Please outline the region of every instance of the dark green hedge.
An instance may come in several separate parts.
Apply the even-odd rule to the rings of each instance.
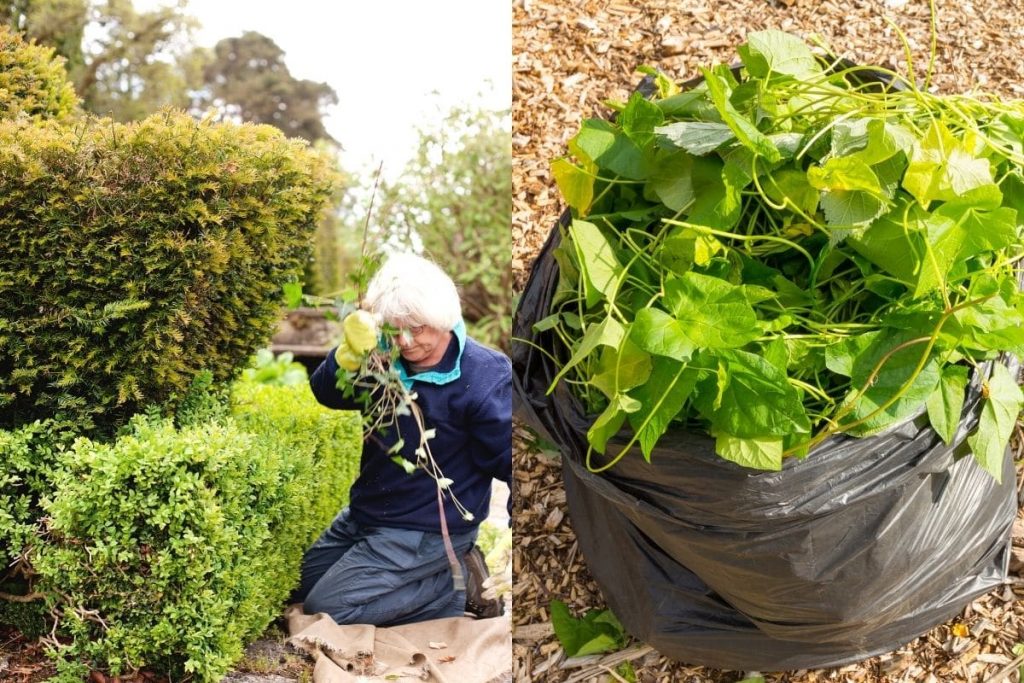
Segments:
[[[93,668],[120,675],[144,668],[170,676],[172,680],[217,681],[241,655],[244,646],[274,619],[297,580],[302,552],[341,508],[358,469],[361,442],[358,415],[321,408],[305,387],[274,387],[242,383],[235,390],[231,414],[177,427],[171,419],[138,414],[112,444],[82,439],[58,455],[52,490],[44,503],[46,532],[30,555],[36,578],[34,590],[48,594],[47,604],[58,616],[58,633],[66,644],[55,652],[62,681],[79,681]],[[45,441],[25,426],[0,444]],[[6,540],[0,523],[0,546]]]
[[[69,80],[61,58],[56,57],[53,49],[25,42],[21,36],[0,25],[0,119],[12,119],[21,116],[64,119],[76,109],[78,99]]]
[[[268,338],[281,309],[281,283],[301,272],[310,254],[312,232],[337,178],[327,159],[269,126],[200,123],[181,113],[167,112],[130,125],[92,119],[74,128],[46,122],[0,122],[0,346],[0,428],[10,428],[41,418],[68,422],[85,431],[110,433],[146,405],[171,401],[185,390],[201,368],[209,368],[218,382],[229,379]]]

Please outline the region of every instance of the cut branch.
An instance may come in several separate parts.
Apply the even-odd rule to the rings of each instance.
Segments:
[[[17,603],[29,603],[45,599],[45,594],[37,592],[32,592],[24,595],[12,594],[0,591],[0,599]]]

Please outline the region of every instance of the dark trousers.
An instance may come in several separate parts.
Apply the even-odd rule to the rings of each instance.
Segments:
[[[451,571],[441,535],[412,530],[383,527],[365,527],[352,520],[349,509],[345,508],[305,555],[302,562],[300,586],[292,597],[292,602],[303,602],[306,614],[327,613],[339,624],[367,624],[387,626],[462,615],[465,607],[465,591],[454,591]],[[466,573],[463,557],[475,542],[478,532],[474,531],[449,536],[456,554]]]

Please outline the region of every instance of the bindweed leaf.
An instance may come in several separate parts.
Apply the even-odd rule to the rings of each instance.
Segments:
[[[601,345],[618,347],[627,330],[614,318],[606,317],[599,323],[593,324],[588,327],[570,359],[562,368],[553,381],[548,393],[552,392],[556,383],[569,371]]]
[[[581,269],[586,282],[586,299],[589,307],[595,305],[601,298],[614,298],[613,284],[616,278],[621,272],[622,268],[615,255],[612,245],[596,225],[586,221],[574,220],[570,228],[570,235],[577,254],[577,262],[581,265]]]
[[[868,347],[878,336],[879,332],[871,332],[860,335],[847,337],[826,347],[825,351],[826,367],[833,372],[848,377],[852,377],[855,358],[864,352]]]
[[[663,356],[683,362],[688,361],[693,355],[697,347],[679,321],[663,311],[657,309],[645,308],[638,313],[631,327],[631,338],[642,349],[657,356]]]
[[[970,193],[995,184],[990,163],[986,158],[976,157],[966,142],[957,139],[943,122],[937,119],[932,121],[924,137],[913,146],[908,165],[903,181],[903,187],[926,209],[934,200],[951,201],[970,197]]]
[[[930,423],[946,444],[952,443],[961,415],[965,397],[965,391],[968,380],[968,370],[965,366],[952,365],[943,368],[939,385],[927,401],[927,410]]]
[[[590,382],[609,398],[638,386],[647,380],[651,372],[651,357],[627,337],[623,341],[620,347],[604,347],[598,364],[597,373],[591,378]]]
[[[391,460],[398,465],[408,474],[413,474],[416,470],[416,465],[399,455],[392,456]]]
[[[792,168],[784,168],[767,177],[763,181],[764,189],[771,200],[780,205],[787,202],[808,214],[813,215],[817,209],[819,201],[820,193],[808,180],[807,174],[800,170]]]
[[[977,430],[967,439],[977,463],[998,482],[1001,482],[1003,465],[1007,445],[1024,402],[1024,396],[1013,375],[1004,365],[996,363],[993,367],[992,375],[985,384],[985,399]]]
[[[722,363],[728,374],[728,383],[723,388],[719,380],[720,372],[700,383],[694,403],[702,415],[711,421],[714,433],[725,433],[744,438],[760,438],[810,432],[810,423],[796,390],[787,380],[784,372],[757,355],[739,350],[716,350],[701,353],[696,362],[702,367],[717,367]]]
[[[610,610],[591,610],[581,619],[573,618],[564,602],[552,600],[549,606],[552,627],[568,657],[575,657],[619,650],[626,643],[626,634],[621,624]]]
[[[583,122],[581,129],[574,139],[575,147],[601,168],[628,179],[645,179],[649,171],[645,157],[637,144],[610,122],[599,119],[590,119]]]
[[[561,193],[567,204],[576,210],[579,216],[586,216],[589,211],[594,195],[593,187],[594,183],[594,176],[565,159],[557,159],[551,163],[552,174]]]
[[[664,115],[661,109],[638,92],[634,92],[623,111],[618,114],[617,122],[622,130],[636,145],[642,149],[653,142],[656,128],[664,122]]]
[[[720,74],[702,67],[701,71],[704,76],[710,98],[722,119],[734,133],[740,144],[769,162],[779,161],[781,157],[779,150],[769,138],[758,130],[754,124],[734,108],[729,99],[730,87],[725,78]]]
[[[842,425],[844,431],[856,436],[864,436],[876,433],[905,420],[925,406],[926,401],[939,384],[940,377],[939,364],[932,351],[920,372],[916,372],[922,356],[927,350],[927,337],[911,331],[898,331],[886,330],[881,333],[854,359],[851,385],[859,392],[847,399],[855,400],[852,409]]]
[[[741,466],[760,470],[777,471],[782,469],[783,437],[740,438],[724,433],[719,433],[716,438],[716,453],[723,458],[736,463]]]
[[[756,338],[760,333],[755,314],[742,287],[734,285],[722,279],[690,272],[678,278],[672,277],[665,280],[665,305],[668,311],[673,314],[683,334],[689,338],[695,346],[705,348],[733,348],[741,346]]]
[[[813,166],[807,170],[806,177],[809,184],[814,188],[825,191],[857,191],[869,193],[876,196],[882,193],[878,178],[868,164],[853,156],[846,157],[831,157],[819,166]]]
[[[652,361],[652,370],[650,380],[632,391],[632,395],[640,404],[640,409],[629,415],[630,425],[638,435],[643,456],[650,462],[651,452],[655,444],[664,433],[669,423],[680,411],[692,392],[698,376],[695,371],[687,369],[686,365],[665,357],[654,357]]]
[[[655,135],[662,146],[672,147],[682,149],[694,155],[703,156],[717,150],[725,144],[736,140],[736,135],[726,123],[693,121],[682,121],[659,127],[653,130]]]
[[[738,54],[753,77],[765,79],[774,74],[786,75],[801,79],[807,79],[822,73],[822,68],[807,45],[796,36],[777,30],[754,31],[747,35],[747,43],[738,48]]]
[[[677,152],[666,152],[662,150],[655,155],[654,167],[648,185],[652,193],[666,206],[675,211],[682,211],[690,206],[695,199],[695,194],[692,176],[693,158],[688,154]]]
[[[641,404],[635,399],[623,394],[618,394],[612,398],[607,407],[591,426],[587,433],[588,441],[598,453],[605,453],[607,441],[619,431],[628,415],[636,412],[641,408]]]

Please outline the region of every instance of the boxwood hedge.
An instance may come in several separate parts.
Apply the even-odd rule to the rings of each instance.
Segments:
[[[135,415],[115,441],[105,443],[81,437],[64,450],[45,445],[45,424],[0,434],[1,455],[43,448],[52,487],[40,504],[46,516],[34,519],[34,534],[25,535],[25,509],[14,502],[14,517],[21,516],[22,526],[0,525],[0,546],[15,539],[34,547],[28,554],[36,576],[33,589],[46,595],[46,605],[56,617],[60,644],[54,651],[62,681],[81,681],[93,668],[117,675],[148,669],[176,680],[217,681],[241,655],[244,644],[261,632],[276,615],[297,581],[302,552],[341,508],[359,467],[360,428],[357,414],[326,410],[317,404],[306,387],[273,387],[241,382],[234,390],[230,414],[177,426],[172,419],[152,414]],[[11,482],[0,483],[0,520],[11,518],[10,497]],[[24,467],[25,480],[43,476]]]

